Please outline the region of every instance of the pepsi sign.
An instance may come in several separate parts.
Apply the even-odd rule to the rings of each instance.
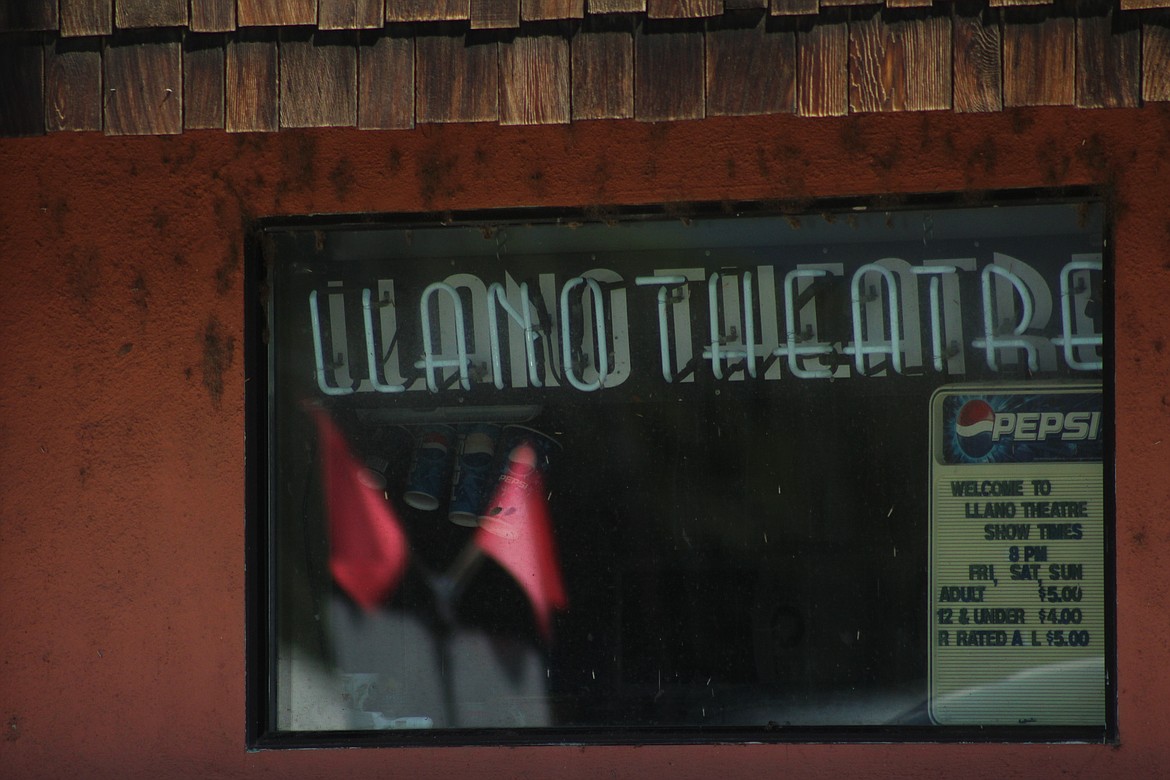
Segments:
[[[946,398],[943,405],[943,458],[945,463],[993,463],[1067,461],[1098,461],[1102,459],[1101,397],[1099,393],[1040,393],[1026,395],[1014,394],[959,395]]]

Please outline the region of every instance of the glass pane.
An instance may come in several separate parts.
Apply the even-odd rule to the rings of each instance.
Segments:
[[[742,728],[747,734],[780,726],[1013,726],[1102,727],[1106,720],[1107,575],[1103,445],[1109,426],[1101,388],[1105,327],[1102,208],[1092,201],[963,209],[786,216],[633,217],[598,224],[539,219],[402,226],[332,226],[268,229],[268,492],[274,731],[471,729]]]

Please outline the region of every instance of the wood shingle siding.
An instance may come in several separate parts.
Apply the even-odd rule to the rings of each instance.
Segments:
[[[400,129],[433,122],[561,123],[579,120],[630,119],[653,122],[778,113],[811,117],[898,111],[992,112],[1023,106],[1064,105],[1094,110],[1170,100],[1170,9],[1170,0],[829,0],[0,0],[0,132],[9,136],[71,131],[100,131],[112,134],[166,134],[199,129],[266,133],[294,127],[353,126],[368,129]]]

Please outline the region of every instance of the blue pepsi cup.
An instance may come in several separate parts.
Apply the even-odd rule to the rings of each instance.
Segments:
[[[496,474],[494,466],[496,445],[499,434],[498,426],[487,424],[474,424],[464,428],[449,507],[449,520],[457,525],[468,527],[478,527],[480,512],[489,498],[488,494],[495,482]]]
[[[420,510],[431,511],[437,509],[447,486],[450,468],[449,454],[455,439],[455,429],[447,425],[425,425],[420,428],[414,451],[410,473],[408,478],[404,501],[410,506]]]

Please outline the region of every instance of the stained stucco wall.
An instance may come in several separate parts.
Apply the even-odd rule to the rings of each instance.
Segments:
[[[260,136],[190,133],[179,137],[111,138],[88,134],[0,140],[0,623],[0,776],[109,777],[370,776],[597,776],[637,777],[783,774],[787,776],[1152,776],[1170,764],[1170,618],[1166,571],[1170,563],[1170,202],[1170,107],[1134,110],[1031,109],[992,115],[910,114],[818,120],[777,117],[652,125],[617,121],[552,127],[432,126],[408,132],[302,131]],[[1110,192],[1116,255],[1117,546],[1119,746],[778,746],[304,751],[247,753],[244,742],[244,226],[263,215],[649,203],[673,200],[778,199],[958,191],[1098,184]]]

